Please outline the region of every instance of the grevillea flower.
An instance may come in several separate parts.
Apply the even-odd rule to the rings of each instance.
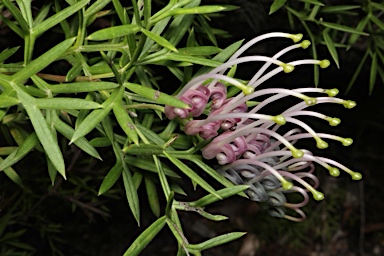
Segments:
[[[235,184],[246,184],[251,186],[246,192],[251,200],[269,203],[271,215],[297,221],[305,220],[305,214],[300,208],[307,204],[309,199],[308,192],[313,195],[315,200],[322,200],[325,196],[315,189],[319,186],[319,181],[314,174],[316,163],[328,170],[330,175],[335,177],[340,175],[340,169],[351,175],[352,179],[357,180],[361,179],[361,174],[353,171],[341,164],[331,159],[317,156],[308,150],[295,148],[295,143],[300,139],[313,138],[317,147],[321,149],[327,148],[328,144],[324,139],[340,141],[345,147],[352,143],[352,139],[324,133],[317,133],[308,125],[297,118],[301,116],[312,116],[328,122],[332,127],[340,124],[340,119],[309,110],[310,106],[326,103],[333,103],[340,104],[349,109],[355,107],[355,102],[341,99],[336,97],[338,89],[304,88],[293,89],[271,88],[256,90],[258,86],[273,76],[283,71],[287,73],[292,72],[296,66],[307,64],[318,65],[323,69],[329,66],[329,60],[318,60],[306,59],[285,63],[279,60],[282,55],[297,48],[307,48],[311,43],[306,40],[298,43],[302,38],[301,34],[295,35],[284,33],[268,33],[255,38],[239,49],[229,60],[208,73],[195,77],[178,93],[177,97],[189,105],[190,109],[179,109],[166,106],[165,113],[168,118],[200,118],[187,121],[184,130],[187,135],[198,135],[204,139],[212,139],[210,143],[202,149],[202,154],[205,159],[212,159],[216,158],[219,165],[218,172]],[[282,50],[272,57],[260,56],[252,56],[240,57],[249,47],[262,40],[273,37],[291,38],[296,44]],[[256,61],[265,63],[246,84],[225,74],[227,69],[241,63],[255,62]],[[277,101],[288,96],[297,98],[302,101],[275,115],[262,114],[264,110]],[[300,193],[304,199],[299,203],[288,203],[285,193]],[[233,97],[227,97],[227,90],[226,85],[234,86],[239,89],[239,93]],[[280,127],[287,124],[293,126],[288,132],[280,133]],[[252,100],[260,101],[252,108],[247,107]],[[287,207],[297,213],[292,216],[286,213]],[[271,64],[277,67],[267,72]],[[206,110],[207,115],[201,115]]]

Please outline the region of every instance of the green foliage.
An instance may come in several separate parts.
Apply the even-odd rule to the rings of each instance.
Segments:
[[[153,14],[152,1],[132,1],[131,6],[124,6],[116,0],[47,1],[34,8],[32,0],[22,1],[3,0],[0,4],[0,21],[24,41],[24,45],[5,49],[0,54],[0,153],[4,158],[0,158],[0,171],[20,187],[19,199],[9,198],[11,204],[0,204],[2,212],[9,212],[0,216],[0,241],[4,255],[28,255],[36,250],[19,240],[28,224],[22,221],[22,214],[27,212],[37,218],[39,213],[33,210],[50,195],[60,195],[72,204],[73,210],[80,207],[89,217],[94,214],[107,215],[105,206],[96,207],[92,204],[98,194],[107,197],[116,197],[116,183],[121,179],[129,207],[138,224],[141,216],[138,190],[143,182],[151,209],[158,219],[139,236],[126,251],[125,255],[137,255],[167,225],[178,240],[179,249],[197,255],[202,251],[241,237],[244,233],[230,233],[213,238],[198,244],[189,244],[186,240],[176,211],[194,211],[206,218],[217,221],[227,217],[206,213],[202,207],[218,200],[241,193],[247,186],[235,186],[202,161],[196,152],[205,144],[184,135],[174,134],[179,125],[173,121],[166,124],[162,123],[164,104],[186,109],[186,104],[164,92],[178,90],[177,86],[170,86],[168,77],[174,74],[181,85],[191,78],[192,64],[203,65],[200,72],[217,66],[227,59],[241,44],[237,43],[223,50],[217,47],[216,31],[207,24],[211,13],[234,10],[235,6],[223,5],[201,5],[199,0],[178,1],[173,0],[167,5],[156,5],[157,12]],[[177,185],[181,174],[207,191],[208,196],[191,203],[177,201],[172,194],[185,192]],[[95,177],[85,176],[81,177],[68,171],[75,165],[85,166],[97,162],[100,170]],[[60,227],[47,227],[39,230],[48,234],[52,255],[62,255],[56,244],[62,242],[55,232],[60,232]],[[29,197],[34,194],[35,186],[50,190],[35,206],[29,206]],[[35,43],[39,37],[46,38],[52,36],[62,41],[47,49],[42,49]],[[202,177],[202,173],[206,173],[226,188],[217,191]],[[31,174],[26,173],[24,160],[29,158],[31,153],[40,160],[30,166]],[[80,155],[85,152],[80,163],[69,154],[74,147]],[[168,209],[165,213],[161,211],[160,198],[167,199]],[[186,164],[185,159],[194,162],[201,169],[197,172]],[[76,196],[79,189],[87,191],[85,196]],[[76,188],[66,189],[64,183],[72,183]],[[158,193],[156,187],[159,180],[163,193]],[[206,38],[215,46],[202,44]],[[15,54],[21,51],[23,56],[21,61]],[[31,175],[38,179],[31,184]],[[45,52],[37,57],[36,50]],[[187,44],[181,43],[183,38],[187,38]],[[170,70],[169,74],[164,74],[164,68]],[[8,185],[3,196],[7,196]],[[51,70],[61,70],[58,74]],[[155,134],[154,129],[162,132]],[[96,22],[105,22],[101,26]]]
[[[304,28],[314,44],[312,46],[312,56],[317,59],[318,49],[318,45],[325,45],[338,68],[340,67],[339,58],[340,51],[344,50],[357,49],[365,52],[364,56],[359,62],[347,88],[347,92],[352,88],[364,65],[370,66],[369,83],[369,93],[371,95],[378,77],[384,83],[384,50],[382,46],[383,40],[384,24],[380,19],[381,14],[384,9],[384,4],[368,0],[361,1],[353,4],[340,4],[324,1],[303,0],[299,1],[285,1],[275,0],[272,4],[270,10],[270,14],[278,11],[276,15],[281,14],[281,10],[284,9],[292,29],[297,29],[299,26]],[[318,67],[314,67],[315,71],[315,85],[318,85]]]

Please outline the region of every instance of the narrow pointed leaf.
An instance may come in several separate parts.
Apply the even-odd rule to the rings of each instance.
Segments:
[[[29,78],[30,77],[40,71],[58,58],[71,46],[75,39],[76,38],[73,38],[65,40],[52,48],[28,64],[25,68],[11,76],[12,81],[17,83]]]
[[[8,95],[0,95],[0,108],[4,108],[19,104],[20,102],[17,98],[6,96]]]
[[[356,30],[358,29],[352,28],[347,26],[334,23],[326,22],[323,21],[319,23],[324,26],[332,29],[349,33],[362,35],[366,36],[370,35],[369,34],[362,31]]]
[[[238,239],[246,234],[245,232],[233,232],[231,233],[230,233],[218,236],[208,240],[199,244],[190,244],[184,245],[189,249],[198,250],[200,251],[209,249],[232,241]]]
[[[35,105],[37,108],[44,109],[60,109],[58,110],[65,109],[95,109],[102,108],[102,105],[96,102],[88,100],[83,99],[67,98],[63,98],[56,97],[56,98],[35,99]]]
[[[160,206],[159,199],[155,184],[150,178],[145,178],[144,180],[148,198],[149,204],[152,211],[155,216],[158,217],[160,216]]]
[[[126,256],[135,256],[139,255],[142,251],[154,238],[158,233],[164,226],[166,222],[166,217],[164,216],[157,220],[152,224],[144,231],[143,231],[139,236],[131,245],[123,255]]]
[[[54,125],[56,130],[69,140],[72,138],[75,131],[73,128],[64,122],[58,117],[56,116],[53,122]],[[98,152],[97,151],[86,138],[82,137],[84,138],[80,138],[73,143],[80,148],[82,150],[87,153],[91,156],[96,158],[102,160]]]
[[[176,47],[169,42],[169,41],[162,37],[150,31],[145,29],[141,29],[142,32],[149,38],[150,38],[157,43],[162,46],[172,51],[176,52],[179,51],[175,48]]]
[[[221,50],[220,48],[212,46],[197,46],[195,47],[191,47],[179,48],[178,50],[180,54],[189,55],[211,55],[219,53]]]
[[[139,141],[138,136],[136,131],[136,127],[133,122],[131,118],[128,114],[127,112],[121,104],[114,104],[113,109],[114,114],[120,126],[125,133],[131,141],[137,145],[139,144]]]
[[[8,167],[3,170],[6,175],[16,184],[23,188],[23,184],[21,179],[20,177],[13,168],[9,167]],[[3,162],[3,160],[0,156],[0,166]],[[1,236],[1,231],[3,230],[0,230],[0,234]]]
[[[29,31],[29,26],[27,22],[24,18],[19,9],[9,0],[2,0],[2,2],[12,14],[13,16],[19,24],[23,31],[23,32],[27,33],[28,29]]]
[[[194,181],[204,189],[210,193],[214,195],[219,198],[221,198],[213,188],[201,177],[194,171],[178,159],[169,153],[165,151],[164,150],[164,155],[174,164],[186,175],[192,180]]]
[[[140,31],[140,27],[134,24],[129,24],[131,25],[123,25],[111,27],[99,30],[93,33],[85,39],[97,41],[107,40],[132,34],[136,33]]]
[[[363,66],[369,54],[369,48],[364,55],[355,71],[347,88],[346,93],[348,93],[352,87],[357,78],[360,73]]]
[[[123,158],[128,165],[136,167],[146,171],[154,172],[154,173],[158,172],[157,167],[157,166],[152,159],[148,158],[141,158],[127,155]],[[161,168],[165,175],[175,178],[182,178],[177,174],[170,168],[164,164],[159,161],[159,165],[161,165]]]
[[[52,85],[49,90],[53,93],[74,93],[87,92],[91,92],[103,90],[108,90],[117,88],[119,85],[115,83],[109,82],[99,81],[101,82],[81,82],[62,84],[56,85]]]
[[[51,132],[49,127],[43,115],[40,110],[33,105],[34,99],[26,93],[21,89],[17,89],[18,97],[26,110],[36,133],[45,151],[52,163],[61,175],[65,178],[65,166],[63,156],[54,136]]]
[[[82,8],[91,1],[89,0],[81,0],[71,5],[45,20],[37,25],[33,30],[34,35],[39,35],[58,24],[62,21],[64,20],[75,13]]]
[[[356,28],[356,30],[361,31],[363,31],[367,25],[369,20],[369,16],[368,15],[362,19],[358,24]],[[348,42],[349,47],[346,49],[349,49],[358,39],[361,35],[356,34],[352,34],[349,39]]]
[[[37,139],[36,133],[31,133],[23,142],[18,149],[12,152],[0,165],[0,171],[12,166],[20,160],[34,148],[39,142],[38,137]]]
[[[217,195],[218,193],[223,199],[238,194],[243,191],[250,187],[248,186],[250,185],[238,185],[234,186],[222,189],[217,191]],[[203,207],[205,206],[213,203],[220,200],[220,199],[213,195],[207,195],[196,201],[188,203],[191,205],[189,206],[198,207]]]
[[[133,178],[131,173],[127,166],[123,161],[123,181],[125,189],[126,195],[130,209],[138,224],[139,226],[140,224],[140,214],[139,201],[137,191],[135,188]]]
[[[20,47],[18,46],[16,47],[15,47],[8,49],[8,48],[4,50],[0,53],[0,63],[4,62],[6,60],[14,54]]]
[[[157,90],[137,84],[133,83],[125,82],[124,86],[133,92],[138,94],[146,98],[157,102],[160,104],[164,104],[178,108],[186,108],[190,107],[187,104],[180,100],[172,96],[166,94]]]
[[[377,54],[373,52],[371,65],[370,72],[370,77],[369,90],[369,94],[371,95],[373,91],[375,85],[377,74]]]
[[[123,167],[121,161],[117,161],[116,164],[115,164],[104,178],[102,183],[99,189],[98,195],[101,195],[108,191],[116,182],[119,178],[120,177],[123,170]]]
[[[71,140],[71,143],[82,137],[83,137],[95,128],[97,124],[99,124],[112,109],[115,102],[120,102],[124,91],[124,87],[119,87],[121,88],[116,88],[106,101],[102,103],[103,109],[97,109],[92,111],[80,124],[75,131],[75,132]]]
[[[337,66],[338,69],[339,67],[339,63],[338,54],[335,47],[332,39],[326,31],[324,29],[323,33],[323,37],[326,45],[334,61]]]
[[[274,0],[274,1],[271,6],[270,8],[269,15],[275,12],[281,8],[282,7],[283,7],[286,1],[287,0]]]
[[[346,11],[357,9],[361,9],[361,6],[359,5],[335,5],[333,6],[326,6],[321,8],[320,12],[327,13],[336,13]]]

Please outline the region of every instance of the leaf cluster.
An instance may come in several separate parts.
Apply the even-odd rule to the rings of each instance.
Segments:
[[[45,168],[39,168],[38,178],[48,177],[53,186],[66,179],[89,191],[91,195],[111,195],[113,186],[121,180],[129,207],[136,220],[140,224],[140,207],[138,189],[143,183],[153,213],[158,219],[131,244],[124,255],[138,255],[142,250],[164,226],[168,226],[178,241],[179,249],[178,255],[189,254],[200,255],[202,251],[241,237],[244,233],[235,232],[223,235],[198,244],[190,244],[184,236],[177,211],[193,211],[208,219],[219,221],[227,218],[205,212],[204,206],[227,197],[241,193],[248,186],[235,186],[202,161],[197,151],[205,144],[196,139],[177,133],[179,125],[176,121],[163,121],[164,104],[187,109],[187,104],[164,92],[175,90],[191,79],[194,66],[201,64],[200,73],[217,66],[228,59],[239,47],[241,42],[236,43],[223,50],[217,47],[217,31],[209,26],[210,14],[233,10],[235,6],[223,5],[201,5],[200,0],[172,0],[166,5],[156,5],[150,0],[131,1],[128,7],[116,0],[74,0],[45,2],[36,9],[32,0],[3,0],[0,4],[0,18],[3,24],[23,40],[24,45],[6,49],[0,53],[0,170],[24,191],[31,189],[23,178],[28,170],[18,169],[17,165],[33,152],[45,161]],[[74,145],[84,155],[83,162],[100,161],[100,169],[107,170],[101,177],[99,189],[88,186],[86,178],[76,180],[68,170],[68,163],[77,164],[68,158],[68,151]],[[188,179],[208,192],[207,196],[193,202],[180,202],[175,199],[174,193],[185,193],[179,185],[181,178]],[[40,50],[36,39],[50,35],[60,38],[60,42],[36,58],[36,50]],[[103,214],[101,210],[81,201],[85,197],[65,196],[73,205],[94,213]],[[202,173],[210,176],[225,188],[217,190],[202,177]],[[0,231],[4,231],[9,216],[4,214],[0,220]],[[167,200],[167,208],[163,214],[160,205],[160,197]],[[22,60],[14,61],[14,54],[22,51]],[[199,171],[192,169],[185,161],[192,162],[199,167]],[[175,85],[169,85],[169,76],[174,76]],[[51,72],[55,67],[59,69],[66,67],[58,74]],[[157,185],[161,186],[162,194],[158,193]],[[105,22],[104,26],[97,26],[98,22]],[[3,205],[4,211],[11,210]],[[38,166],[30,163],[32,169]]]

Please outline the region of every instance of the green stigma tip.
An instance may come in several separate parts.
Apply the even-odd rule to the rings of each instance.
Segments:
[[[309,40],[305,40],[301,42],[301,47],[304,49],[308,48],[310,46],[311,42]]]
[[[245,86],[244,90],[243,88],[242,91],[244,94],[245,95],[249,95],[253,93],[255,89],[256,88],[254,88],[250,86]]]
[[[325,93],[328,94],[329,97],[333,97],[337,95],[339,92],[339,90],[335,88],[333,89],[325,90]]]
[[[281,183],[282,183],[282,186],[284,190],[288,190],[292,189],[293,185],[292,183],[284,179]]]
[[[320,192],[315,190],[315,191],[312,192],[313,196],[314,199],[318,201],[320,201],[324,199],[324,194]]]
[[[341,120],[338,118],[330,118],[329,116],[328,121],[331,126],[336,126],[340,124]]]
[[[295,69],[293,65],[289,64],[283,64],[282,67],[283,67],[283,71],[286,73],[290,73],[291,72]]]
[[[312,106],[316,104],[317,103],[317,99],[316,98],[308,97],[304,99],[304,100],[308,106]]]
[[[275,124],[276,123],[280,125],[284,125],[286,122],[286,121],[285,117],[281,115],[278,115],[274,117]]]
[[[355,180],[361,180],[362,178],[362,174],[357,172],[353,172],[351,175],[352,179]]]
[[[316,143],[317,147],[317,148],[322,149],[324,149],[328,147],[328,143],[324,141],[319,138],[317,140],[316,138],[317,144]]]
[[[294,42],[295,43],[299,42],[303,37],[303,34],[299,33],[300,34],[294,34],[296,35],[292,34],[291,33],[290,37]]]
[[[327,170],[329,170],[329,174],[333,177],[337,177],[341,174],[340,173],[339,169],[334,167],[331,167]]]
[[[321,68],[326,68],[330,65],[330,61],[326,59],[321,61],[320,62],[319,64]]]
[[[342,103],[344,106],[346,108],[350,109],[356,106],[356,102],[355,101],[347,100]]]
[[[294,150],[291,150],[292,156],[295,158],[302,158],[304,154],[304,152],[300,150],[296,149],[292,149]]]
[[[345,138],[341,140],[343,146],[348,146],[352,144],[353,142],[354,141],[350,138]]]

